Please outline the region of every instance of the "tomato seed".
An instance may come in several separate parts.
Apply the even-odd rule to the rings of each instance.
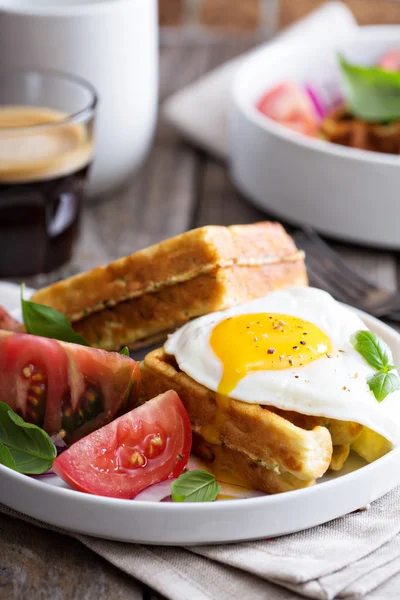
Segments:
[[[25,366],[22,370],[24,377],[29,378],[30,378],[31,374],[31,370],[30,366]]]
[[[140,452],[136,451],[131,454],[131,456],[129,460],[130,465],[135,468],[139,468],[145,465],[146,461],[146,459]]]
[[[37,385],[33,385],[35,386],[31,386],[30,390],[35,394],[40,397],[44,392],[43,388]]]
[[[39,404],[39,400],[34,396],[30,395],[29,394],[27,398],[29,402],[35,406],[37,406]]]
[[[160,454],[161,454],[162,450],[164,449],[165,443],[164,439],[162,438],[160,434],[157,434],[150,439],[147,451],[147,454],[149,458],[154,458]]]
[[[40,382],[45,380],[45,379],[44,375],[42,373],[38,372],[38,373],[33,374],[31,378],[33,380],[31,381]]]

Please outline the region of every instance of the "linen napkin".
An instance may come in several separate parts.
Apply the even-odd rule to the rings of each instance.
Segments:
[[[202,77],[195,82],[172,95],[163,104],[161,114],[170,125],[178,130],[183,136],[208,152],[221,159],[227,159],[229,154],[228,115],[230,100],[230,89],[237,69],[245,58],[258,51],[262,46],[226,63]],[[279,44],[291,45],[296,44],[306,44],[311,40],[323,43],[328,39],[332,41],[349,33],[358,26],[350,10],[341,1],[327,3],[317,10],[280,33],[273,41],[269,41],[265,46]]]
[[[0,505],[0,512],[58,532],[73,536],[90,549],[126,573],[148,585],[171,600],[284,600],[304,597],[322,600],[366,598],[370,600],[398,599],[400,595],[400,521],[399,517],[400,487],[376,502],[367,510],[358,511],[315,528],[288,536],[238,544],[179,548],[138,545],[105,540],[64,531],[41,523]]]

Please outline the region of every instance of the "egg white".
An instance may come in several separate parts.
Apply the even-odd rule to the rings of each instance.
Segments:
[[[165,352],[175,357],[180,369],[199,383],[216,392],[223,373],[222,364],[210,346],[210,336],[215,325],[226,318],[236,315],[265,312],[292,315],[313,323],[330,337],[333,347],[331,358],[324,357],[301,367],[281,370],[265,370],[251,373],[242,378],[228,397],[252,404],[270,405],[281,409],[304,414],[360,423],[382,435],[395,445],[400,444],[400,392],[394,392],[380,403],[376,400],[367,383],[367,377],[376,372],[350,344],[351,335],[358,330],[367,328],[361,319],[351,310],[335,301],[328,293],[313,288],[299,287],[269,293],[265,297],[222,311],[206,315],[188,323],[169,337],[165,345]]]

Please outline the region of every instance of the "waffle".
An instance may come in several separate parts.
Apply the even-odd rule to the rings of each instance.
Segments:
[[[330,142],[355,148],[379,152],[394,154],[400,154],[400,122],[396,121],[386,124],[367,122],[350,115],[345,107],[339,107],[330,112],[323,121],[321,125],[321,131],[324,137]]]
[[[200,457],[204,460],[218,480],[273,494],[285,492],[308,487],[315,483],[315,479],[304,481],[287,472],[281,473],[268,469],[250,458],[244,453],[223,446],[211,444],[205,440],[199,434],[193,434],[192,450]]]
[[[47,305],[63,313],[73,322],[117,304],[146,294],[156,292],[163,288],[188,281],[202,275],[235,265],[243,266],[272,265],[289,263],[294,265],[296,278],[306,282],[303,253],[298,251],[293,241],[279,223],[263,222],[250,225],[240,225],[228,227],[218,226],[207,226],[192,230],[108,264],[64,280],[37,291],[32,298],[34,302]]]
[[[254,405],[222,397],[198,383],[179,370],[173,357],[166,355],[163,349],[157,349],[147,355],[142,364],[142,382],[141,397],[143,402],[163,391],[173,389],[178,393],[189,414],[193,431],[209,444],[216,446],[221,446],[239,454],[246,463],[250,461],[266,470],[282,476],[279,480],[273,475],[264,478],[262,490],[273,493],[285,480],[287,485],[296,485],[300,487],[312,483],[326,472],[330,464],[332,456],[332,442],[330,433],[326,427],[318,425],[309,430],[299,427],[269,407]]]
[[[73,323],[74,329],[93,346],[109,350],[117,350],[126,345],[133,350],[165,339],[168,333],[195,317],[232,306],[264,295],[270,291],[292,285],[307,285],[307,279],[303,253],[297,250],[293,241],[279,223],[264,223],[228,227],[208,226],[193,230],[109,264],[60,282],[36,292],[32,298],[34,302],[47,305],[65,314]]]
[[[113,351],[126,345],[132,350],[157,342],[163,342],[169,333],[193,318],[212,312],[230,307],[264,295],[270,291],[290,285],[302,285],[306,283],[303,262],[297,261],[293,263],[288,262],[265,265],[220,267],[209,273],[203,274],[181,283],[165,287],[157,292],[146,294],[118,304],[112,308],[95,313],[74,324],[74,328],[90,345]]]

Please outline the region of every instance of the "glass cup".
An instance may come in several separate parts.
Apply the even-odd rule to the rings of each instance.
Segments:
[[[77,234],[85,184],[94,152],[93,128],[97,101],[96,92],[89,83],[77,77],[55,72],[33,70],[16,72],[0,76],[0,278],[17,278],[53,272],[70,260]]]

